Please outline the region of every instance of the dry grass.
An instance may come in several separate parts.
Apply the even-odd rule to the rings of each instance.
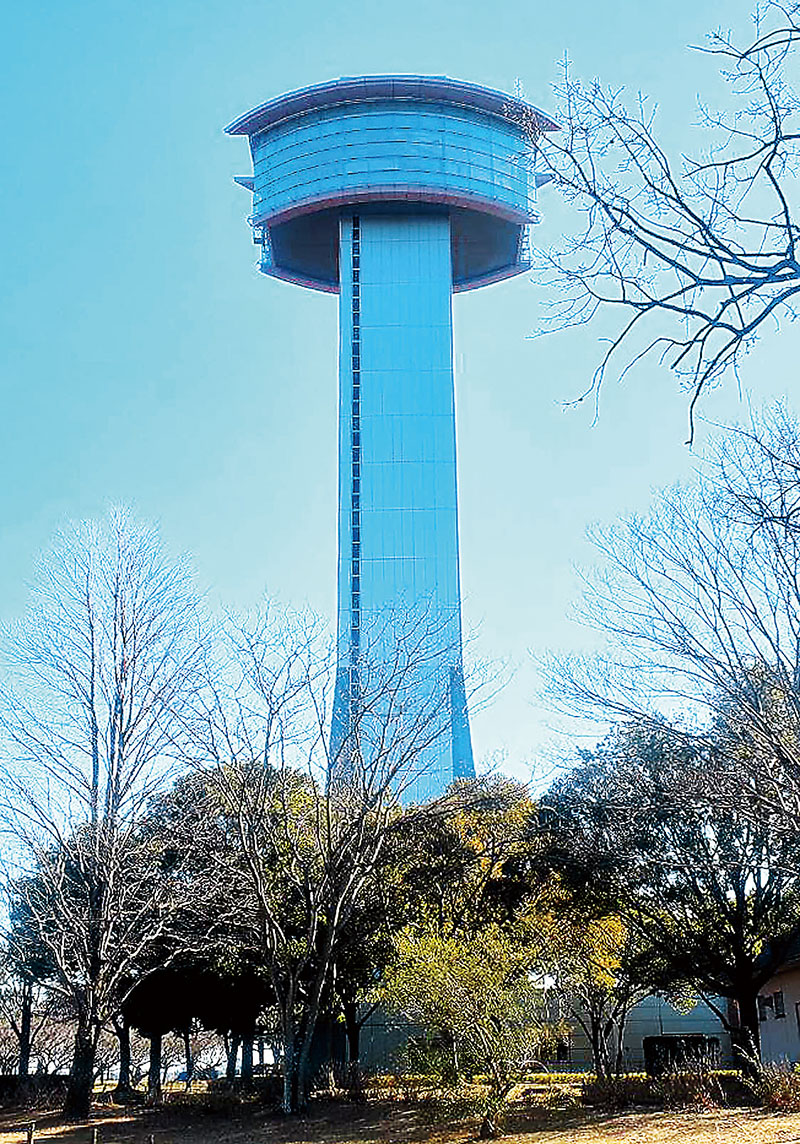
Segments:
[[[151,1133],[157,1144],[465,1144],[476,1139],[474,1123],[445,1128],[429,1126],[423,1110],[396,1104],[374,1103],[362,1109],[342,1104],[319,1107],[311,1116],[286,1121],[259,1111],[224,1120],[166,1108],[158,1112],[128,1112],[110,1107],[100,1110],[91,1125],[98,1128],[100,1144],[146,1144]],[[581,1111],[542,1110],[520,1115],[503,1139],[506,1144],[800,1144],[800,1113],[785,1115],[769,1114],[757,1111],[728,1109],[698,1113],[635,1113],[607,1116]],[[90,1144],[92,1133],[89,1124],[64,1125],[57,1115],[40,1113],[37,1118],[37,1139],[44,1144]],[[0,1144],[24,1144],[30,1113],[0,1116]]]
[[[570,1124],[517,1133],[504,1137],[505,1144],[797,1144],[800,1140],[800,1114],[782,1116],[749,1110],[720,1110],[700,1113],[687,1112],[675,1113],[651,1112],[577,1118]]]

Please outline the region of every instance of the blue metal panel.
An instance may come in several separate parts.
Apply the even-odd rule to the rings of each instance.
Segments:
[[[357,311],[353,311],[353,218],[342,218],[340,260],[340,479],[338,621],[340,661],[336,725],[345,728],[349,663],[391,656],[395,620],[426,642],[426,665],[410,680],[416,712],[441,711],[440,734],[414,762],[415,776],[404,797],[418,801],[440,794],[454,778],[474,773],[463,688],[457,522],[455,423],[452,358],[450,222],[446,214],[429,212],[416,214],[358,216],[359,272]],[[354,338],[354,313],[358,314],[358,338]],[[354,360],[358,360],[357,384],[354,380]]]
[[[427,191],[444,201],[468,205],[472,203],[495,208],[500,215],[521,221],[531,217],[535,189],[527,141],[517,125],[481,111],[444,103],[404,105],[389,101],[321,108],[279,124],[251,137],[254,171],[254,219],[265,221],[307,204],[345,201],[359,194],[398,193],[407,190]]]

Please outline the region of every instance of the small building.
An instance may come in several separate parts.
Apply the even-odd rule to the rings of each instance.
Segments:
[[[730,1036],[717,1016],[705,1003],[699,1003],[690,1010],[681,1012],[661,997],[649,996],[633,1007],[626,1023],[623,1048],[624,1070],[630,1072],[644,1071],[645,1064],[643,1044],[644,1038],[654,1036],[703,1034],[719,1042],[719,1063],[722,1068],[733,1066],[733,1054]],[[421,1034],[422,1030],[401,1016],[378,1009],[363,1025],[361,1043],[361,1062],[370,1071],[389,1071],[396,1067],[409,1036]],[[590,1041],[576,1019],[563,1011],[551,1014],[553,1018],[567,1027],[567,1033],[555,1044],[553,1059],[542,1062],[555,1071],[587,1072],[594,1068]],[[726,1003],[720,999],[720,1007],[724,1008]]]
[[[720,1048],[720,1066],[729,1068],[733,1058],[731,1040],[721,1021],[709,1007],[701,1002],[688,1011],[679,1011],[663,998],[650,995],[633,1007],[626,1023],[623,1040],[623,1057],[625,1070],[631,1072],[644,1071],[643,1038],[662,1035],[702,1034],[718,1040]],[[590,1042],[576,1020],[568,1020],[571,1030],[568,1045],[568,1059],[564,1063],[568,1069],[587,1070],[592,1069],[592,1055]]]
[[[790,958],[766,984],[760,992],[758,998],[762,1060],[775,1062],[784,1061],[800,1062],[800,950],[796,955]]]

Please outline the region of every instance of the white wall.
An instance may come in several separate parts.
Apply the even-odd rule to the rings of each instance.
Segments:
[[[772,1061],[788,1060],[796,1062],[800,1059],[800,967],[790,969],[777,975],[761,990],[760,996],[768,1002],[762,1009],[765,1018],[760,1023],[762,1059]],[[775,1000],[775,993],[782,994],[784,1016],[780,1016],[780,1003]]]

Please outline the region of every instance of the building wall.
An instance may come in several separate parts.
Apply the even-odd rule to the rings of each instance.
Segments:
[[[713,1012],[703,1003],[682,1014],[660,997],[648,997],[634,1007],[629,1017],[624,1038],[624,1061],[626,1071],[638,1072],[644,1070],[643,1040],[647,1035],[701,1033],[720,1039],[721,1065],[728,1068],[733,1062],[730,1038]],[[366,1067],[379,1071],[389,1070],[396,1065],[403,1045],[410,1035],[419,1033],[421,1029],[379,1009],[365,1024],[362,1040],[362,1061]],[[592,1054],[588,1039],[574,1017],[563,1014],[562,1019],[570,1030],[561,1059],[544,1063],[556,1070],[583,1072],[592,1070]]]
[[[454,776],[474,773],[464,704],[454,698],[461,675],[461,640],[454,393],[452,355],[450,222],[446,213],[431,210],[389,214],[366,211],[342,218],[340,246],[340,436],[338,622],[340,661],[359,655],[361,662],[393,664],[404,641],[415,660],[404,686],[409,729],[431,720],[423,735],[439,727],[434,741],[414,758],[404,799],[417,802],[441,793]],[[346,682],[341,670],[337,690],[337,724],[345,724]]]
[[[641,1071],[644,1067],[643,1040],[648,1035],[702,1033],[719,1039],[722,1063],[727,1066],[732,1060],[730,1036],[726,1033],[718,1017],[702,1002],[687,1012],[680,1012],[662,998],[654,996],[646,998],[631,1010],[624,1034],[624,1056],[625,1068],[629,1071]],[[570,1023],[572,1030],[570,1038],[570,1064],[572,1068],[592,1069],[592,1055],[589,1041],[574,1018]]]
[[[352,196],[364,191],[423,188],[460,200],[471,199],[497,204],[499,210],[528,215],[536,192],[527,140],[518,126],[474,109],[446,103],[409,103],[387,100],[320,108],[275,125],[251,138],[254,172],[254,217],[256,221],[308,202]]]
[[[762,1059],[775,1062],[785,1060],[795,1062],[800,1061],[800,967],[792,967],[772,978],[762,990],[759,996],[760,1027]]]

